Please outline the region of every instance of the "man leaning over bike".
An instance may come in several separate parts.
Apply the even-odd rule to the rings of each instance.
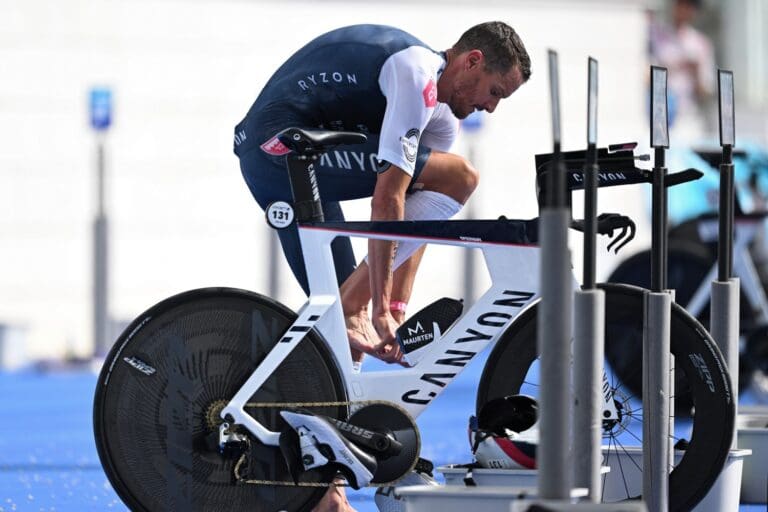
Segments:
[[[273,75],[235,131],[235,153],[239,156],[241,170],[249,189],[263,210],[273,201],[291,201],[291,193],[283,158],[289,151],[275,136],[289,126],[365,132],[369,141],[359,146],[340,147],[314,164],[327,221],[344,220],[339,201],[371,197],[371,220],[446,220],[458,212],[477,186],[479,174],[465,158],[448,152],[458,132],[459,121],[478,109],[493,113],[500,100],[508,97],[530,78],[530,59],[518,34],[505,23],[496,21],[479,24],[466,31],[450,49],[438,53],[410,34],[391,26],[355,25],[338,29],[317,37],[289,58]],[[402,322],[424,247],[416,243],[369,240],[367,260],[357,266],[349,239],[337,238],[332,248],[353,359],[360,362],[366,352],[385,361],[402,363],[403,355],[395,338],[395,331]],[[309,290],[296,225],[278,231],[283,251],[292,270],[306,294]],[[314,510],[352,511],[341,486],[329,491]]]

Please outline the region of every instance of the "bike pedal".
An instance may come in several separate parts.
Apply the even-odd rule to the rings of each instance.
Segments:
[[[444,297],[421,309],[405,321],[396,331],[396,338],[404,354],[403,360],[412,366],[417,363],[423,356],[424,348],[433,341],[441,337],[444,332],[448,330],[461,315],[463,311],[463,302],[455,299]]]

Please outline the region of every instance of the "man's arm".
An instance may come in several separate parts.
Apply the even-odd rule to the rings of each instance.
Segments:
[[[389,308],[392,285],[392,265],[396,243],[391,241],[370,239],[368,243],[368,264],[370,268],[370,282],[372,302],[372,323],[382,341],[377,350],[378,356],[387,361],[399,361],[403,355],[399,346],[395,341],[395,331],[398,325],[392,316]],[[405,194],[411,180],[411,176],[395,165],[391,165],[388,169],[378,175],[372,201],[371,221],[403,220],[404,214]]]

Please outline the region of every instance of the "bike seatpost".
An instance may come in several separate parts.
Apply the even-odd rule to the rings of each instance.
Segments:
[[[318,157],[316,154],[307,155],[295,154],[290,154],[285,158],[294,202],[297,222],[324,222],[324,216],[314,168],[314,164]]]

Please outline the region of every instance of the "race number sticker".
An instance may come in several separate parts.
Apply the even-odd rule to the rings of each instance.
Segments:
[[[294,221],[294,212],[293,208],[289,203],[282,201],[277,201],[272,203],[267,207],[266,214],[268,224],[273,228],[278,229],[282,229],[287,227]]]

